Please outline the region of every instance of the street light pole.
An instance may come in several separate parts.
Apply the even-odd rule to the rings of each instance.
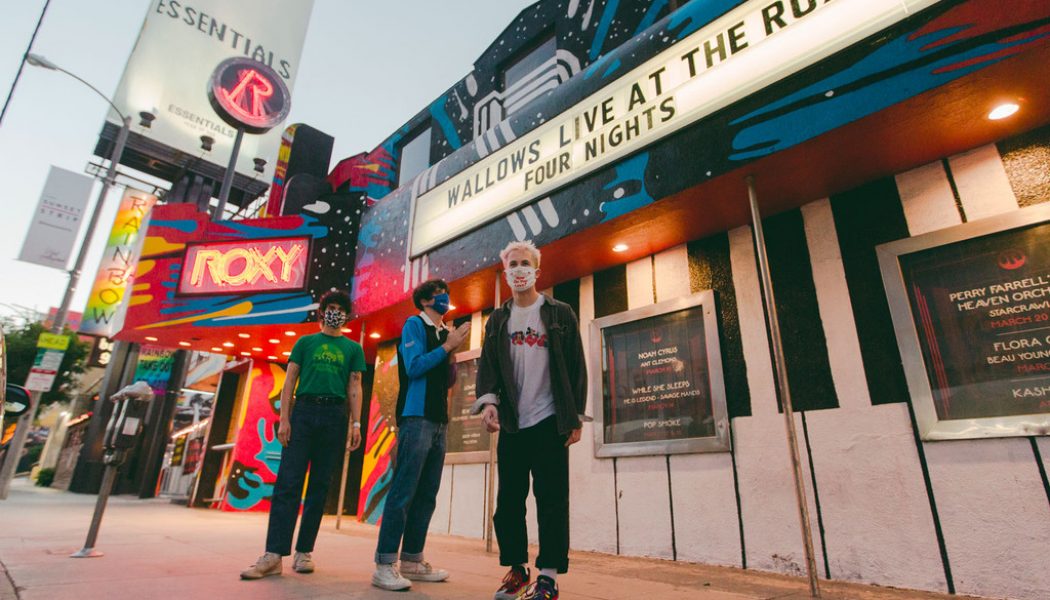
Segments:
[[[74,74],[59,67],[42,56],[29,53],[25,59],[30,65],[58,71],[66,74],[86,85],[104,99],[122,119],[123,123],[110,154],[110,163],[88,224],[86,232],[73,267],[69,272],[69,280],[60,306],[56,314],[50,332],[57,334],[62,333],[69,310],[93,236],[103,208],[106,197],[115,180],[116,170],[124,149],[131,128],[131,117],[123,114],[112,101],[91,84]],[[6,499],[9,490],[10,482],[13,477],[32,422],[35,417],[43,392],[33,391],[30,396],[30,408],[20,417],[0,473],[0,500]]]
[[[95,229],[100,218],[106,197],[109,191],[115,182],[116,168],[124,149],[131,128],[131,117],[125,116],[110,156],[110,163],[92,213],[87,226],[87,230],[73,267],[69,273],[69,281],[60,306],[55,316],[52,332],[57,334],[61,333],[66,320],[73,296],[77,288],[85,259],[88,252]]]

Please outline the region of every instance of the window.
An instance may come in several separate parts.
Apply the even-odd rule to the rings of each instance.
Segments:
[[[549,32],[538,44],[520,55],[515,57],[509,61],[503,71],[503,90],[506,91],[522,80],[526,78],[536,70],[544,63],[555,56],[557,48],[555,36]]]
[[[398,171],[398,186],[403,185],[425,169],[430,166],[431,134],[431,129],[428,123],[425,128],[417,131],[415,135],[408,138],[402,143]]]

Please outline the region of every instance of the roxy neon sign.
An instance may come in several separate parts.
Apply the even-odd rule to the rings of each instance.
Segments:
[[[235,293],[296,289],[302,289],[305,284],[309,253],[309,238],[286,238],[265,240],[225,242],[193,245],[188,248],[182,267],[179,288],[180,294]]]

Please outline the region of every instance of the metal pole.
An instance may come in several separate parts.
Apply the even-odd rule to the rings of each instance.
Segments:
[[[99,494],[97,498],[95,509],[84,546],[82,549],[69,556],[73,558],[81,558],[100,557],[105,554],[94,549],[101,522],[115,479],[122,457],[118,454],[114,458],[114,462],[106,466]]]
[[[493,553],[493,520],[495,509],[495,484],[497,455],[498,433],[490,433],[490,447],[488,465],[486,517],[486,527],[485,536],[487,553]],[[500,306],[500,273],[497,269],[495,280],[494,307],[497,310]]]
[[[122,127],[119,131],[110,158],[110,164],[88,223],[86,232],[73,267],[69,272],[69,278],[62,302],[55,316],[51,332],[57,334],[62,333],[69,310],[94,233],[101,214],[106,197],[115,179],[116,168],[124,149],[131,125],[131,117],[124,117]],[[20,418],[17,424],[16,431],[10,443],[8,453],[0,472],[0,500],[6,499],[9,491],[10,482],[14,475],[17,467],[17,459],[9,460],[21,455],[31,425],[40,404],[42,393],[34,390],[30,396],[30,407]]]
[[[808,511],[808,507],[793,415],[793,410],[787,376],[785,359],[770,275],[762,225],[753,176],[747,176],[746,180],[753,223],[757,258],[774,354],[778,387],[780,392],[786,426],[787,438],[792,467],[811,596],[815,598],[820,597],[812,539],[812,533]]]
[[[64,294],[62,302],[55,317],[52,332],[58,334],[62,332],[73,296],[76,290],[84,263],[107,195],[115,180],[117,166],[123,153],[131,126],[131,116],[123,117],[123,124],[118,133],[110,158],[110,163],[102,183],[96,204],[89,221],[86,233],[73,268],[70,272],[70,279]]]
[[[348,474],[349,461],[351,452],[348,446],[345,448],[340,488],[339,492],[336,523],[336,528],[338,531],[341,527],[341,521],[344,511],[345,493]],[[360,335],[360,344],[363,348],[364,342],[365,324],[362,320]],[[352,434],[352,431],[348,430],[348,435]],[[362,410],[364,405],[362,397]],[[348,411],[353,409],[348,406]],[[363,445],[364,440],[360,441]]]
[[[245,131],[243,127],[238,128],[230,158],[223,180],[220,191],[219,200],[216,210],[213,216],[213,220],[222,220],[225,208],[232,185],[238,156]]]

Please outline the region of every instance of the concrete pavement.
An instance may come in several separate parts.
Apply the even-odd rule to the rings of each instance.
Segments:
[[[295,574],[286,558],[284,576],[244,582],[237,575],[262,552],[266,525],[265,514],[237,514],[181,507],[162,500],[140,500],[128,497],[111,497],[96,547],[106,553],[103,558],[73,559],[67,557],[83,545],[96,497],[32,487],[25,479],[17,479],[7,500],[0,504],[0,600],[54,600],[210,598],[325,599],[490,599],[504,572],[495,555],[485,554],[483,541],[446,536],[432,536],[428,542],[427,559],[453,574],[446,583],[416,583],[411,592],[385,592],[370,586],[376,529],[344,518],[341,532],[334,529],[334,518],[325,518],[315,551],[318,572],[308,575]],[[647,600],[737,600],[800,599],[810,597],[803,579],[727,568],[576,552],[571,555],[571,572],[559,578],[562,599],[617,600],[640,598]],[[904,600],[960,598],[952,596],[823,581],[824,598],[843,600]]]

